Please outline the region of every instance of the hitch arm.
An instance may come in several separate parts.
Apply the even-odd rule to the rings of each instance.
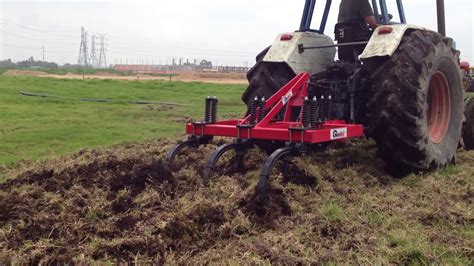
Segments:
[[[359,42],[354,42],[342,43],[330,45],[306,47],[302,44],[299,44],[298,46],[298,50],[300,54],[304,52],[305,50],[318,49],[327,48],[338,47],[353,46],[360,45],[364,45],[368,44],[368,41],[363,41]]]

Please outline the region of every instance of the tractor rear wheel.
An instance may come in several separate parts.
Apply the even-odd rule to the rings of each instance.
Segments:
[[[378,76],[374,83],[372,97],[368,104],[368,135],[376,141],[380,154],[389,168],[397,174],[415,170],[427,170],[449,164],[453,161],[461,136],[463,117],[463,96],[462,77],[458,65],[459,52],[453,48],[453,39],[443,37],[439,34],[431,31],[413,30],[404,36],[400,45],[394,55],[379,66]],[[367,66],[373,66],[381,58],[368,62]]]
[[[297,75],[293,71],[285,62],[278,63],[276,62],[263,62],[263,60],[270,47],[268,48],[262,51],[257,57],[257,63],[251,68],[247,74],[247,78],[249,82],[249,86],[243,94],[242,99],[246,104],[248,108],[250,108],[252,101],[255,97],[261,98],[262,97],[269,98]]]
[[[464,149],[469,150],[473,150],[474,148],[474,98],[472,98],[468,100],[466,104],[465,111],[466,120],[463,127],[463,135]]]

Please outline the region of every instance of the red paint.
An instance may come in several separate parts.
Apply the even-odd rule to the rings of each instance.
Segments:
[[[379,30],[378,34],[381,35],[389,34],[393,32],[393,28],[389,27],[381,27]]]
[[[196,124],[190,123],[186,125],[186,134],[230,137],[246,139],[254,139],[283,141],[299,143],[319,143],[331,141],[331,129],[338,129],[343,128],[347,129],[347,138],[358,137],[363,136],[363,126],[359,124],[346,124],[345,121],[338,120],[328,121],[319,125],[318,129],[298,130],[293,130],[293,128],[302,128],[302,123],[299,121],[290,121],[292,107],[302,106],[304,97],[307,95],[307,86],[310,76],[308,73],[301,73],[268,99],[265,105],[265,109],[272,108],[265,117],[258,124],[253,127],[245,127],[250,122],[250,115],[243,119],[228,120],[220,121],[214,124]],[[274,121],[275,117],[285,105],[286,111],[283,121]],[[291,95],[291,97],[285,98],[285,96]],[[343,141],[344,139],[338,140]]]
[[[451,114],[451,102],[450,89],[448,81],[445,75],[442,72],[438,71],[433,74],[428,91],[428,119],[427,117],[429,135],[430,139],[433,143],[437,144],[441,143],[445,136],[448,130],[450,124]]]
[[[280,40],[283,41],[288,41],[292,40],[293,36],[292,34],[282,34]]]

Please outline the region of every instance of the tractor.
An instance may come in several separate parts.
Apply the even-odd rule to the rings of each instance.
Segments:
[[[171,173],[173,158],[185,148],[195,148],[209,143],[214,136],[231,137],[235,142],[222,145],[212,154],[203,172],[204,185],[208,184],[217,160],[227,151],[234,150],[238,162],[248,149],[257,146],[269,155],[262,168],[257,189],[262,194],[268,189],[268,180],[277,161],[282,160],[288,162],[288,158],[323,149],[331,142],[343,142],[348,138],[365,136],[374,139],[380,155],[385,162],[388,170],[395,174],[417,171],[425,171],[445,166],[454,162],[457,149],[461,140],[464,117],[464,105],[463,74],[454,41],[445,36],[444,0],[437,0],[438,22],[438,33],[415,25],[407,24],[402,1],[395,0],[399,21],[393,21],[385,0],[372,0],[372,6],[378,27],[372,31],[362,19],[335,24],[334,30],[336,43],[325,33],[327,21],[332,5],[332,0],[326,0],[318,29],[311,28],[317,0],[306,0],[299,29],[295,32],[279,34],[273,44],[257,55],[255,64],[247,74],[249,85],[241,97],[247,108],[245,118],[220,121],[216,119],[218,100],[214,97],[206,97],[204,121],[186,124],[186,131],[190,138],[170,149],[165,160],[166,169]],[[472,132],[465,135],[472,139]]]

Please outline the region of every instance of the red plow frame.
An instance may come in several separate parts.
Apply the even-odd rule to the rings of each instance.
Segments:
[[[267,100],[262,99],[259,106],[257,106],[243,119],[216,121],[217,99],[213,99],[215,105],[212,105],[213,100],[208,97],[206,101],[206,117],[205,122],[194,122],[186,125],[186,133],[190,135],[188,140],[175,146],[167,155],[165,164],[170,172],[172,161],[179,151],[186,147],[195,147],[208,144],[214,136],[229,137],[235,138],[235,143],[221,145],[211,156],[203,173],[203,182],[207,185],[215,164],[224,153],[230,150],[235,150],[238,161],[242,159],[246,150],[255,145],[259,146],[262,142],[277,143],[286,143],[282,145],[274,145],[274,149],[266,150],[269,156],[262,169],[258,187],[260,191],[265,190],[268,177],[275,163],[282,158],[288,156],[294,156],[311,151],[315,145],[335,141],[343,141],[348,138],[359,137],[363,136],[363,125],[357,124],[348,124],[341,120],[329,120],[327,115],[321,115],[325,105],[331,100],[331,96],[326,95],[326,101],[323,95],[318,108],[314,108],[310,110],[308,96],[308,85],[310,78],[309,73],[301,73]],[[317,116],[319,112],[318,120],[307,118]],[[327,106],[326,113],[330,111]],[[314,102],[318,101],[315,96]],[[278,115],[284,117],[279,119]]]

